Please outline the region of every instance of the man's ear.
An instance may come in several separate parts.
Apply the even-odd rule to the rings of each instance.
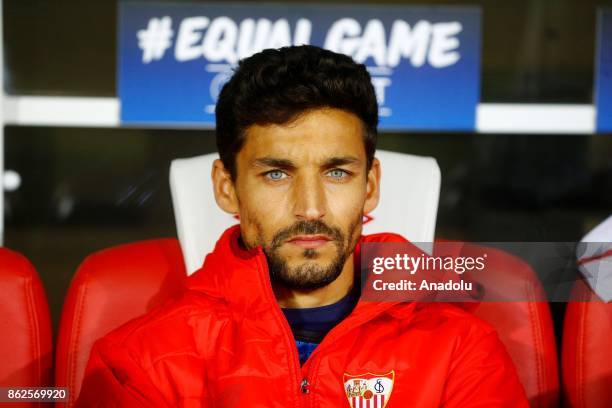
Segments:
[[[364,214],[367,214],[373,211],[377,206],[379,202],[380,194],[380,185],[381,169],[379,160],[377,158],[373,158],[372,164],[370,169],[367,175],[366,186],[366,198],[364,206]]]
[[[238,201],[233,181],[229,172],[224,166],[221,160],[217,159],[213,163],[211,175],[213,185],[213,189],[217,205],[224,211],[231,214],[238,214]]]

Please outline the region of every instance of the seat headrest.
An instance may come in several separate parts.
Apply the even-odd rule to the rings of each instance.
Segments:
[[[435,159],[431,158],[378,150],[376,154],[381,163],[381,196],[379,206],[371,213],[365,215],[363,233],[392,232],[400,234],[415,243],[432,243],[434,236],[441,179],[440,170]],[[201,267],[206,254],[212,250],[217,240],[225,229],[239,222],[235,217],[222,211],[217,205],[214,196],[211,175],[213,161],[219,157],[217,153],[190,158],[173,160],[170,169],[170,183],[177,230],[188,274],[192,274]],[[425,251],[431,248],[427,245],[420,245]]]

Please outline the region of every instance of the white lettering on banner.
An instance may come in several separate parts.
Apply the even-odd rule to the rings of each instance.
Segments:
[[[307,19],[299,19],[296,24],[296,28],[293,45],[305,45],[310,44],[310,41],[312,29],[312,23]]]
[[[279,48],[284,46],[308,44],[310,41],[312,26],[310,21],[306,19],[301,19],[297,21],[295,31],[293,44],[291,40],[289,21],[285,19],[280,19],[273,23],[268,19],[263,18],[256,21],[253,19],[246,19],[241,22],[239,31],[240,31],[237,49],[238,59],[245,58],[267,48]]]
[[[443,68],[457,63],[461,57],[458,51],[460,42],[457,36],[463,29],[461,22],[447,22],[433,23],[423,20],[418,21],[412,27],[404,20],[394,20],[387,40],[384,23],[378,19],[370,19],[363,28],[357,20],[352,18],[341,18],[332,24],[325,37],[324,48],[351,56],[360,64],[370,59],[379,67],[396,68],[404,58],[414,67],[420,67],[427,63],[436,68]],[[223,16],[212,19],[202,16],[184,18],[180,24],[174,50],[175,59],[180,62],[189,61],[203,57],[210,62],[232,64],[266,48],[278,48],[291,45],[309,44],[312,33],[312,22],[304,18],[297,20],[292,37],[290,21],[283,18],[274,21],[264,18],[255,19],[249,18],[242,20],[238,25],[231,17]],[[172,29],[170,17],[150,19],[147,29],[138,31],[139,45],[143,50],[143,62],[147,63],[162,58],[164,49],[171,46]]]
[[[405,60],[414,67],[422,67],[426,63],[435,68],[442,68],[455,64],[461,59],[458,35],[463,29],[461,22],[447,22],[431,23],[425,20],[419,20],[412,26],[402,20],[395,20],[388,31],[381,19],[372,18],[363,25],[356,18],[339,18],[329,28],[325,36],[323,47],[353,57],[359,64],[371,60],[369,68],[379,107],[380,117],[392,116],[391,108],[384,106],[388,90],[392,85],[393,69]],[[297,20],[293,32],[289,19],[246,18],[238,22],[227,16],[211,18],[204,16],[186,17],[180,22],[174,44],[174,57],[179,63],[203,58],[208,61],[207,71],[216,73],[210,83],[211,99],[216,100],[220,89],[232,74],[232,66],[240,60],[268,48],[278,48],[291,45],[311,44],[312,21],[304,17]],[[171,48],[174,34],[171,17],[166,16],[161,18],[150,18],[147,28],[137,31],[138,45],[143,51],[142,60],[144,64],[163,59],[166,50]],[[205,107],[206,113],[214,112],[214,104]]]
[[[290,25],[288,19],[279,19],[273,22],[264,18],[256,19],[244,19],[238,26],[231,18],[223,16],[211,20],[207,17],[199,16],[186,18],[181,22],[175,47],[175,57],[177,61],[182,62],[192,60],[203,57],[211,62],[225,62],[233,65],[239,60],[267,48],[278,48],[291,45],[309,44],[312,30],[312,23],[307,19],[299,19],[296,24],[294,35],[292,43]]]
[[[238,38],[238,26],[231,18],[223,16],[214,19],[210,25],[204,37],[203,46],[203,53],[206,59],[211,62],[215,62],[226,61],[232,64],[236,63],[238,60],[235,50],[235,46]]]
[[[434,68],[442,68],[456,63],[460,58],[460,54],[456,51],[460,44],[457,36],[462,30],[462,26],[459,22],[441,23],[432,24],[423,20],[417,22],[411,31],[409,24],[401,20],[397,20],[393,23],[388,44],[386,40],[384,26],[380,20],[376,19],[368,20],[362,33],[361,24],[357,20],[350,18],[343,18],[333,23],[327,34],[324,47],[333,51],[350,55],[359,63],[365,62],[368,58],[372,58],[377,65],[382,66],[396,67],[400,62],[402,57],[408,59],[414,67],[421,67],[427,60]]]
[[[438,23],[433,25],[432,40],[428,61],[434,68],[441,68],[455,64],[460,58],[459,52],[454,51],[459,47],[459,41],[455,36],[462,31],[462,25],[458,22],[451,22],[449,23]]]
[[[232,75],[231,69],[229,72],[221,72],[215,75],[211,81],[209,86],[209,90],[212,100],[216,101],[224,84],[230,79]]]
[[[387,77],[378,77],[372,76],[371,78],[372,84],[374,88],[379,105],[384,105],[385,101],[385,89],[391,85],[392,83],[391,79]]]
[[[420,67],[426,62],[427,53],[431,31],[431,24],[427,21],[421,20],[417,22],[411,30],[410,25],[403,20],[398,20],[393,23],[391,31],[387,60],[388,65],[394,67],[400,63],[402,57],[409,59],[413,67]]]
[[[161,18],[153,18],[149,20],[147,28],[138,31],[136,36],[138,40],[138,47],[143,51],[142,58],[142,63],[147,64],[155,60],[162,60],[166,50],[172,46],[172,38],[174,33],[172,29],[172,20],[168,15]]]
[[[357,37],[361,31],[361,26],[357,20],[350,18],[343,18],[333,23],[328,31],[323,48],[336,52],[348,55],[352,55],[356,53],[360,41]]]
[[[186,18],[181,22],[175,48],[175,57],[177,61],[184,61],[196,59],[202,56],[201,37],[201,30],[203,30],[209,25],[209,19],[206,17],[189,17],[191,18]]]
[[[365,61],[369,58],[372,57],[377,66],[382,66],[386,65],[386,46],[384,25],[380,20],[374,19],[368,22],[365,28],[361,43],[356,54],[354,55],[354,59],[361,62]]]
[[[266,48],[266,45],[269,40],[269,37],[272,30],[272,22],[268,19],[263,18],[256,21],[253,19],[246,19],[241,22],[239,39],[237,51],[239,59],[244,58]]]
[[[289,22],[285,19],[278,19],[273,26],[271,35],[269,37],[269,41],[266,48],[279,48],[291,45],[290,32]]]

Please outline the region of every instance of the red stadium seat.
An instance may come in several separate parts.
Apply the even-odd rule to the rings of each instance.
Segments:
[[[0,387],[19,387],[52,386],[52,340],[50,316],[46,296],[40,280],[34,268],[29,261],[19,254],[4,248],[0,248],[0,334]],[[40,405],[33,403],[21,403],[14,406],[31,407]]]
[[[580,280],[575,285],[572,296],[573,301],[568,303],[565,316],[562,351],[562,374],[565,406],[573,408],[607,408],[612,407],[612,348],[610,344],[612,337],[612,303],[604,303],[594,294],[584,281]]]
[[[64,303],[59,330],[56,357],[56,386],[69,387],[70,401],[66,406],[72,406],[79,393],[85,369],[93,343],[104,335],[126,322],[145,313],[169,298],[181,292],[186,274],[180,248],[177,239],[160,239],[139,242],[110,248],[93,254],[83,261],[73,279]]]
[[[480,302],[472,312],[495,327],[502,341],[515,364],[520,379],[524,387],[531,407],[546,408],[558,407],[559,389],[558,358],[553,325],[549,305],[537,276],[529,265],[517,257],[498,249],[468,244],[461,250],[463,256],[481,256],[484,252],[487,256],[487,272],[494,272],[482,276],[477,280],[483,287],[503,291],[504,297],[513,301],[491,302]]]

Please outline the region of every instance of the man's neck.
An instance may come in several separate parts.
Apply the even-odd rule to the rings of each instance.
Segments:
[[[318,289],[301,291],[287,288],[279,285],[273,285],[276,298],[278,303],[281,308],[311,308],[329,305],[337,302],[349,294],[353,287],[354,283],[354,279],[353,254],[345,262],[341,275],[328,285]]]

